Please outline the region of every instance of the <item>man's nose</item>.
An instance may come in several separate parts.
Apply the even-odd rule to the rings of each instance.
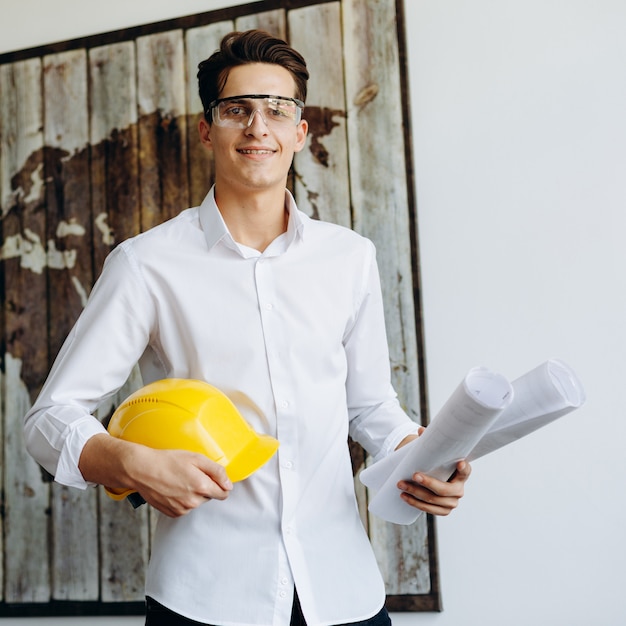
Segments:
[[[250,128],[253,124],[255,120],[255,114],[259,112],[259,118],[263,123],[263,125],[267,127],[267,123],[265,118],[260,108],[255,108],[252,112],[249,118],[246,128]]]

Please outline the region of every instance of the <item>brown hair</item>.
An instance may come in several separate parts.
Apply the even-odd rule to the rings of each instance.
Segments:
[[[232,32],[223,37],[219,48],[210,57],[199,64],[197,76],[200,96],[207,120],[211,122],[209,107],[210,103],[217,99],[227,80],[231,68],[238,66],[253,63],[266,63],[280,65],[289,71],[294,80],[296,91],[295,97],[305,102],[307,91],[307,82],[309,75],[304,58],[284,41],[261,30],[250,30],[243,32]]]

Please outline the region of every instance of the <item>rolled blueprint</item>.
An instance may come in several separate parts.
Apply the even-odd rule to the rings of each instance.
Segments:
[[[550,359],[509,384],[506,379],[483,368],[473,368],[419,438],[361,472],[359,480],[375,493],[369,504],[370,512],[385,520],[399,524],[411,524],[422,513],[401,500],[397,484],[401,479],[410,479],[415,472],[425,473],[445,481],[452,475],[457,461],[465,458],[472,461],[529,434],[582,405],[585,400],[585,393],[581,383],[572,369],[560,360]]]
[[[509,382],[502,376],[482,367],[476,367],[469,372],[431,423],[421,436],[380,462],[362,471],[360,475],[361,482],[367,486],[378,490],[370,502],[369,511],[385,520],[399,524],[410,524],[416,520],[421,512],[402,501],[397,485],[398,481],[411,478],[415,472],[421,472],[446,481],[453,472],[458,461],[465,458],[513,399],[513,389]]]
[[[585,393],[581,383],[572,369],[562,361],[552,358],[514,381],[513,380],[514,400],[495,422],[485,435],[468,455],[468,460],[472,461],[527,435],[579,407],[585,402]]]

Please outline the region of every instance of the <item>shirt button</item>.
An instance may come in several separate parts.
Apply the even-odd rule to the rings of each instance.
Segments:
[[[284,467],[288,469],[292,469],[293,465],[294,464],[290,461],[287,461],[284,465]]]
[[[284,400],[280,402],[280,407],[284,409],[285,409],[289,406],[289,402],[285,400]]]
[[[281,598],[285,598],[287,594],[287,592],[283,590],[282,592],[281,590],[279,594]]]
[[[280,580],[282,581],[280,581],[282,585],[287,585],[289,581],[287,581],[289,580],[285,577]]]
[[[270,303],[266,303],[265,305],[265,309],[268,310],[268,311],[273,309],[273,305]]]

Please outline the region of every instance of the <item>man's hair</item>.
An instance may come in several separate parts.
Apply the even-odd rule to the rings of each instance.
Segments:
[[[309,75],[304,58],[294,49],[281,39],[277,38],[262,30],[251,30],[243,32],[232,32],[223,37],[219,49],[213,53],[210,57],[199,64],[197,77],[199,88],[199,93],[207,120],[211,121],[209,107],[210,103],[217,99],[227,80],[230,70],[234,67],[254,63],[265,63],[279,65],[289,71],[294,80],[296,92],[295,97],[305,102],[307,92],[307,82]],[[269,94],[273,95],[289,95],[287,94]]]

